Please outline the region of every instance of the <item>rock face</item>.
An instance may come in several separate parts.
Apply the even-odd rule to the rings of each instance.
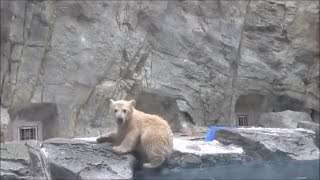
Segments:
[[[174,141],[174,150],[172,155],[168,161],[168,167],[172,169],[190,168],[197,167],[206,167],[223,165],[232,164],[237,164],[245,162],[246,156],[243,150],[243,147],[239,146],[235,146],[234,144],[223,145],[217,141],[209,142],[205,142],[202,140],[186,140],[175,138]]]
[[[314,141],[316,140],[316,132],[305,129],[296,129],[274,128],[238,128],[239,134],[244,137],[252,140],[256,142],[260,142],[262,144],[268,149],[273,152],[279,152],[288,156],[293,159],[298,160],[308,160],[319,159],[319,149],[316,145]],[[267,155],[265,159],[268,159]]]
[[[296,126],[299,128],[309,129],[313,131],[314,131],[316,136],[315,143],[319,149],[320,139],[320,129],[319,124],[307,121],[299,121],[298,125]]]
[[[9,126],[10,119],[7,109],[1,107],[0,121],[1,125],[1,142],[5,142],[4,141],[9,139],[9,137],[7,137],[9,132],[8,131],[8,124]]]
[[[312,121],[310,115],[304,112],[296,112],[288,110],[287,111],[279,112],[275,112],[265,113],[261,114],[261,115],[258,121],[258,125],[261,127],[286,128],[297,128],[299,120],[300,121],[307,121],[311,123]]]
[[[237,128],[239,129],[227,130],[218,130],[216,133],[214,142],[204,142],[203,139],[199,140],[184,140],[182,137],[174,139],[174,152],[168,163],[170,168],[208,167],[235,164],[258,163],[272,161],[301,160],[315,160],[319,159],[320,152],[314,141],[316,138],[315,132],[304,129],[289,129],[267,128]]]
[[[9,142],[7,143],[1,143],[1,179],[30,179],[34,178],[41,179],[48,179],[42,160],[37,152],[32,149],[28,148],[28,146],[21,142]],[[38,142],[31,142],[30,144],[36,145]]]
[[[113,153],[111,149],[111,145],[106,143],[102,144],[91,143],[87,140],[54,138],[44,142],[28,141],[25,144],[21,142],[12,142],[1,144],[1,179],[30,179],[34,178],[41,179],[132,179],[133,175],[133,169],[134,157],[130,155],[119,156]]]
[[[157,90],[172,95],[160,98],[171,100],[163,102],[157,106],[170,108],[169,121],[176,123],[174,127],[180,127],[182,123],[199,125],[224,124],[237,125],[235,118],[238,99],[244,96],[256,94],[268,100],[274,97],[274,101],[262,101],[263,107],[261,111],[272,112],[273,103],[279,105],[276,111],[311,109],[319,118],[319,3],[315,1],[196,1],[87,1],[42,1],[1,1],[1,106],[10,110],[28,106],[32,103],[53,103],[57,105],[58,118],[54,128],[60,130],[57,136],[67,137],[80,135],[85,136],[97,136],[107,127],[114,125],[109,110],[109,99],[134,98],[138,101],[145,102],[148,90]],[[282,98],[286,104],[275,103]]]

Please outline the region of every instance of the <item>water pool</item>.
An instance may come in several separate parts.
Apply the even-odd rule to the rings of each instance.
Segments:
[[[222,166],[211,167],[199,169],[193,169],[169,170],[165,172],[158,173],[154,172],[139,172],[134,174],[134,179],[139,180],[170,179],[206,179],[210,180],[227,179],[319,179],[319,160],[312,160],[308,161],[282,161],[262,163],[248,164],[242,164]]]

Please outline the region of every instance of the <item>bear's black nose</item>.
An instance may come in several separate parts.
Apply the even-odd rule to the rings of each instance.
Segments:
[[[123,120],[123,118],[117,118],[117,122],[118,126],[120,124],[122,124]]]

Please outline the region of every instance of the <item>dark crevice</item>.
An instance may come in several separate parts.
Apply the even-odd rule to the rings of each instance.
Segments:
[[[191,116],[188,112],[183,111],[182,113],[185,120],[188,122],[193,123],[191,124],[195,125],[195,122],[194,122],[192,117]]]
[[[235,85],[237,80],[238,72],[238,67],[241,60],[241,52],[243,40],[245,36],[245,30],[247,19],[248,13],[249,15],[250,0],[247,2],[246,11],[244,17],[244,19],[241,31],[240,39],[236,54],[235,61],[232,62],[231,67],[232,71],[231,88],[231,97],[230,104],[232,107],[235,97],[234,93]],[[231,121],[233,112],[232,111],[233,108],[230,108],[229,116],[228,121],[228,125],[231,125],[232,123]]]

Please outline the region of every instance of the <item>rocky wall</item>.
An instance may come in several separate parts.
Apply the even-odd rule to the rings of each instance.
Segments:
[[[1,107],[12,110],[27,106],[31,103],[53,103],[57,105],[59,132],[58,136],[68,137],[73,136],[96,135],[115,125],[109,112],[109,99],[132,98],[143,98],[140,93],[150,89],[172,94],[170,104],[162,104],[175,108],[168,121],[178,123],[178,128],[183,121],[201,126],[215,124],[235,125],[235,108],[238,97],[251,93],[266,95],[285,95],[301,102],[304,108],[319,110],[319,1],[281,1],[267,0],[265,1],[1,1]]]

